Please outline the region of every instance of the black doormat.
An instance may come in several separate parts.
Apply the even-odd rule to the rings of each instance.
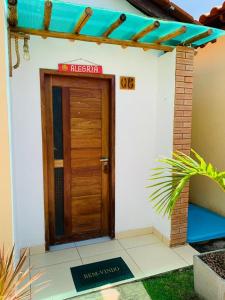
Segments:
[[[134,276],[122,258],[119,257],[112,259],[98,262],[71,268],[72,277],[77,291],[79,292],[99,287],[104,285],[113,283],[129,279],[134,277]]]

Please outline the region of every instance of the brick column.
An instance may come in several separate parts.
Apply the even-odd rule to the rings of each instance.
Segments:
[[[174,123],[173,146],[174,151],[179,150],[186,154],[190,155],[191,143],[192,112],[192,97],[193,87],[194,53],[194,49],[177,46],[176,61],[176,90],[175,94],[174,117]],[[171,246],[181,245],[186,243],[187,231],[188,204],[189,200],[189,187],[186,187],[182,193],[181,197],[176,206],[172,216],[171,223]]]

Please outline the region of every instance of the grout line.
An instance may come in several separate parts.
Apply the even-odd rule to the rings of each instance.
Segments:
[[[78,249],[78,247],[76,247],[77,252],[79,256],[82,263],[83,266],[84,264],[84,263],[80,253]]]
[[[173,249],[170,249],[179,257],[186,263],[190,266],[190,264],[184,257],[178,253]],[[192,266],[193,264],[194,263],[191,264]]]
[[[98,254],[93,255],[85,257],[82,258],[84,259],[88,259],[94,257],[98,257],[104,255],[112,254],[116,252],[121,252],[122,251],[126,252],[125,249],[120,249],[116,250],[107,252],[105,252]]]
[[[50,265],[46,265],[42,266],[32,267],[32,270],[45,269],[46,269],[53,266],[59,265],[75,262],[81,259],[78,258],[76,259],[74,259],[66,261],[55,263],[54,263]]]
[[[148,243],[149,244],[144,244],[132,247],[126,248],[125,249],[125,245],[124,247],[119,240],[118,241],[123,249],[126,250],[136,249],[141,247],[150,246],[158,244],[162,244],[165,245],[162,241],[158,240],[160,241],[156,242],[150,244]]]
[[[135,260],[131,257],[127,251],[129,249],[125,249],[122,244],[121,244],[119,240],[118,241],[120,245],[121,245],[125,252],[128,256],[138,269],[139,270],[140,270],[141,274],[142,272],[144,276],[144,273]],[[136,248],[138,248],[137,246]]]
[[[75,247],[80,248],[90,246],[102,244],[112,242],[110,241],[115,241],[116,239],[112,240],[102,241],[99,242],[87,244],[87,245],[77,246]]]
[[[125,250],[125,251],[128,256],[138,269],[139,270],[140,270],[144,277],[145,273],[144,272],[137,263],[135,259]]]
[[[125,248],[121,243],[119,239],[117,239],[117,241],[121,247],[125,250],[127,250]]]

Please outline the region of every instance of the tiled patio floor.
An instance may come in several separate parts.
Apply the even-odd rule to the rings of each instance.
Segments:
[[[83,293],[77,293],[71,276],[70,269],[72,267],[99,261],[118,257],[122,257],[133,273],[135,277],[133,280],[139,279],[186,266],[193,264],[193,256],[198,252],[188,245],[183,246],[171,249],[164,244],[153,234],[108,241],[95,244],[81,246],[70,249],[55,251],[42,254],[34,254],[29,256],[29,263],[33,268],[32,273],[43,272],[46,274],[38,281],[41,282],[50,281],[49,286],[31,299],[46,300],[60,300],[73,297]],[[31,287],[34,290],[35,285]]]

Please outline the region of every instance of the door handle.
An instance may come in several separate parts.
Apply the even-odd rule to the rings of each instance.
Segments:
[[[109,162],[109,158],[101,158],[100,161],[101,162],[105,163]]]
[[[102,162],[103,167],[103,171],[104,173],[108,173],[109,171],[109,158],[102,158],[101,157],[100,162]]]

